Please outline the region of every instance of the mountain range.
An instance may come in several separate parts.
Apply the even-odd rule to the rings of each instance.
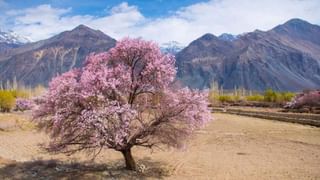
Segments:
[[[97,30],[93,30],[83,25],[81,25],[70,31],[66,31],[48,39],[28,44],[15,48],[13,48],[5,52],[0,52],[0,81],[5,82],[8,80],[12,82],[14,78],[20,83],[29,86],[35,86],[39,84],[48,85],[48,82],[54,77],[73,68],[80,67],[82,66],[86,58],[90,53],[106,51],[115,46],[116,40],[106,35],[102,32]]]
[[[225,36],[229,38],[216,37],[212,34],[206,34],[192,42],[180,52],[176,56],[178,69],[178,79],[188,86],[201,89],[209,87],[215,81],[224,89],[233,89],[236,87],[241,87],[248,89],[262,91],[268,88],[283,91],[300,91],[304,89],[311,89],[320,88],[320,26],[314,25],[299,19],[293,19],[268,31],[262,31],[258,30],[237,36]]]
[[[194,88],[202,89],[209,88],[212,83],[217,82],[223,89],[232,89],[236,87],[241,87],[248,89],[261,91],[270,88],[282,91],[300,91],[304,89],[311,89],[320,88],[320,26],[314,25],[300,19],[293,19],[268,31],[262,31],[258,30],[240,35],[223,34],[218,37],[212,34],[206,34],[190,43],[187,47],[183,48],[179,43],[173,41],[163,45],[162,50],[166,53],[171,53],[176,55],[176,64],[178,68],[177,80],[181,81],[184,85]],[[92,29],[83,25],[81,25],[70,31],[66,31],[59,34],[48,39],[30,43],[13,43],[3,42],[3,48],[0,41],[0,82],[4,83],[15,79],[20,83],[29,86],[35,86],[39,84],[48,85],[48,82],[55,76],[76,67],[81,67],[87,55],[94,52],[99,52],[106,51],[115,46],[116,40],[100,31]]]

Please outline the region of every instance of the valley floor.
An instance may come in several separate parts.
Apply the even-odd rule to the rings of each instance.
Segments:
[[[162,151],[156,149],[152,153],[150,150],[137,148],[132,151],[139,165],[145,167],[142,173],[134,173],[123,169],[124,164],[120,153],[109,150],[104,151],[93,162],[84,154],[78,154],[71,156],[47,154],[39,145],[47,143],[48,137],[44,134],[36,131],[32,123],[28,123],[28,114],[16,114],[0,114],[0,179],[51,179],[62,178],[97,179],[103,178],[126,179],[157,179],[161,178],[166,179],[300,179],[320,179],[320,128],[275,121],[217,113],[213,114],[214,119],[208,126],[201,130],[188,142],[186,150],[179,150],[171,149]]]

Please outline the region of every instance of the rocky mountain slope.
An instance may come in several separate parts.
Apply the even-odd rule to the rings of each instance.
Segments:
[[[218,37],[211,34],[206,34],[194,41],[184,49],[176,42],[171,42],[163,45],[162,51],[176,54],[178,71],[178,80],[189,87],[202,89],[210,87],[211,83],[215,81],[225,89],[232,89],[235,87],[243,87],[247,89],[263,91],[268,88],[285,91],[285,90],[298,91],[305,89],[311,89],[320,88],[320,27],[299,19],[293,19],[268,31],[256,31],[240,35],[223,34]],[[0,83],[5,84],[6,81],[16,79],[21,83],[30,86],[35,86],[39,84],[47,85],[51,78],[73,68],[82,66],[86,56],[93,52],[99,52],[108,50],[115,45],[116,41],[100,31],[94,30],[82,25],[81,25],[72,30],[61,33],[49,39],[27,44],[19,43],[8,43],[8,41],[3,41],[2,47],[0,41]]]
[[[268,31],[261,31],[257,30],[253,32],[241,35],[231,41],[224,40],[211,34],[206,34],[194,41],[187,47],[177,54],[178,77],[184,84],[193,88],[208,88],[213,81],[217,81],[219,85],[225,89],[232,89],[235,87],[242,87],[253,90],[263,90],[270,88],[283,91],[287,90],[294,91],[299,91],[305,89],[311,89],[320,88],[320,26],[314,25],[299,19],[293,19]]]
[[[116,41],[112,38],[99,31],[91,29],[83,25],[81,25],[72,30],[61,33],[49,39],[27,44],[17,48],[0,53],[0,82],[12,81],[15,77],[19,83],[30,86],[35,86],[39,84],[47,85],[50,80],[55,76],[76,67],[82,66],[87,55],[93,52],[99,52],[108,50],[115,45]]]

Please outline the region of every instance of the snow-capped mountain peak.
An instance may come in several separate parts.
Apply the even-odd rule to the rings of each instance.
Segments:
[[[8,32],[2,31],[0,29],[0,42],[4,43],[13,44],[25,44],[31,42],[31,39],[30,38],[19,35],[16,33],[12,31],[6,31]]]
[[[175,41],[169,41],[169,42],[161,44],[161,48],[162,52],[167,53],[173,54],[174,55],[181,51],[184,47],[185,46],[182,46],[179,42]]]
[[[237,35],[227,34],[229,33],[224,33],[219,36],[217,37],[221,40],[228,41],[232,41],[237,39],[239,37]]]

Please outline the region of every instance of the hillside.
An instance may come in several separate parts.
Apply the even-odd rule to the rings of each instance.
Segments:
[[[81,25],[70,31],[63,32],[49,39],[27,44],[7,51],[4,53],[0,53],[0,82],[6,82],[7,80],[12,81],[15,77],[19,83],[30,86],[35,86],[39,84],[47,85],[50,80],[55,76],[74,68],[82,66],[85,60],[86,56],[93,52],[99,52],[108,50],[115,45],[116,41],[112,38],[99,31],[90,29],[91,28]]]
[[[194,41],[177,55],[178,77],[184,84],[190,87],[199,89],[208,88],[213,81],[217,81],[222,88],[227,89],[232,89],[235,87],[242,87],[253,90],[263,90],[270,88],[283,91],[287,90],[294,91],[299,91],[305,89],[309,89],[320,88],[320,26],[314,25],[299,19],[293,19],[268,31],[260,31],[258,30],[238,36],[234,39],[226,41],[211,34],[206,34]]]

